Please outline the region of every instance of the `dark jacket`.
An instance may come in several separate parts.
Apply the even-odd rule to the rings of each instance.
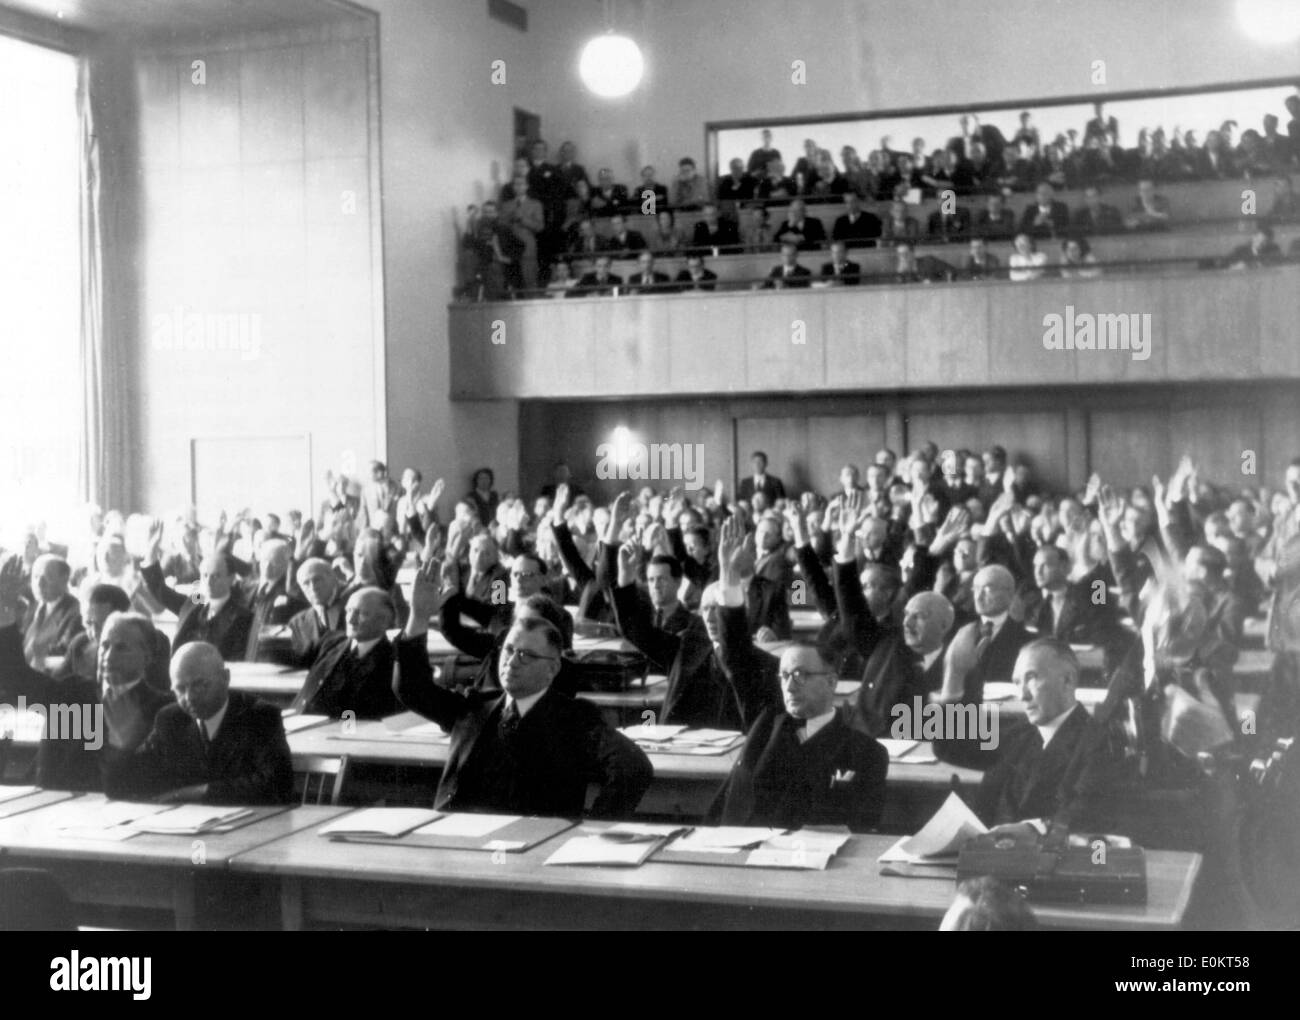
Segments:
[[[394,657],[392,642],[385,636],[360,660],[351,650],[351,640],[344,634],[330,634],[324,640],[299,694],[292,705],[305,714],[322,714],[337,719],[350,710],[358,719],[377,719],[394,714],[400,710],[392,691]]]

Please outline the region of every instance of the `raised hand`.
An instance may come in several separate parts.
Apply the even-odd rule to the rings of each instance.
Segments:
[[[625,587],[635,584],[641,556],[640,550],[635,540],[629,540],[619,546],[617,559],[618,581],[618,587]]]
[[[725,485],[722,479],[717,479],[715,483],[714,492],[714,496],[716,503],[720,506],[725,505]]]
[[[427,633],[429,619],[439,611],[444,600],[442,580],[443,562],[435,558],[431,558],[417,569],[412,586],[410,601],[410,613],[406,627],[406,636],[418,636]]]
[[[1089,477],[1083,498],[1083,502],[1085,506],[1095,506],[1101,485],[1101,479],[1098,473],[1094,472]]]
[[[432,510],[436,505],[442,496],[445,489],[445,480],[439,477],[434,483],[427,497],[427,505]]]
[[[527,509],[521,500],[516,499],[511,505],[507,512],[505,526],[509,531],[522,531],[527,519]]]
[[[566,483],[562,483],[557,486],[550,514],[551,523],[555,526],[563,524],[565,520],[565,512],[568,506],[570,497],[570,486]]]
[[[673,487],[661,505],[663,523],[668,529],[679,527],[681,515],[685,512],[685,500],[680,487]]]
[[[617,495],[610,505],[606,533],[603,540],[610,545],[620,544],[623,528],[631,513],[631,508],[633,500],[632,493],[625,490]]]
[[[150,521],[147,533],[146,544],[143,560],[145,565],[151,565],[157,563],[159,559],[164,530],[164,525],[161,519],[154,518]]]
[[[314,542],[316,530],[315,521],[311,518],[305,518],[302,524],[295,545],[295,558],[300,562],[308,558]]]
[[[930,546],[931,554],[938,555],[955,545],[966,532],[970,524],[971,519],[969,511],[962,507],[953,507],[939,527]]]
[[[6,557],[0,569],[0,626],[8,626],[16,622],[21,608],[21,598],[24,587],[23,576],[23,565],[21,557],[17,555],[11,555]]]
[[[802,547],[810,543],[810,537],[807,520],[801,507],[792,502],[787,504],[784,513],[786,520],[790,523],[796,547]]]
[[[1126,501],[1108,485],[1102,485],[1099,491],[1099,508],[1100,518],[1105,528],[1118,531],[1126,506]]]

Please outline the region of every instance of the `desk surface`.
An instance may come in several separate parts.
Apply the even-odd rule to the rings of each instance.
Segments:
[[[890,836],[854,836],[823,872],[741,868],[650,862],[638,868],[548,867],[543,863],[567,837],[604,828],[603,823],[589,823],[522,853],[497,854],[332,842],[309,827],[233,857],[231,871],[278,876],[285,879],[336,881],[340,886],[319,902],[347,910],[338,896],[368,902],[379,885],[412,890],[442,887],[457,890],[466,921],[474,919],[476,897],[463,895],[466,890],[507,893],[511,901],[542,893],[559,913],[551,923],[567,923],[566,897],[578,898],[610,925],[636,924],[638,917],[628,903],[706,906],[834,915],[850,921],[894,918],[937,924],[953,897],[952,878],[914,879],[879,875],[878,857],[897,840]],[[1156,851],[1148,854],[1149,903],[1144,906],[1034,907],[1042,924],[1102,929],[1165,929],[1178,927],[1184,917],[1201,861],[1196,854]],[[391,917],[389,923],[420,923],[421,898],[393,895],[389,902],[407,906],[408,914]],[[316,898],[304,897],[305,909],[311,915]],[[449,923],[445,916],[429,920]]]

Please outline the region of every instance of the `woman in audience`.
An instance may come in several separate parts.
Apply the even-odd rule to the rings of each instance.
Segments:
[[[553,298],[564,298],[577,285],[577,280],[573,275],[569,259],[560,259],[552,266],[551,277],[547,285],[547,296]]]
[[[915,241],[919,235],[919,224],[916,219],[908,215],[908,206],[904,200],[893,200],[890,206],[890,215],[884,222],[882,226],[882,244],[899,240]]]
[[[496,516],[500,498],[494,488],[494,472],[489,468],[484,467],[477,470],[473,475],[471,489],[466,497],[473,506],[481,523],[485,527],[490,526]]]
[[[1036,241],[1027,233],[1018,233],[1014,241],[1014,250],[1009,259],[1009,278],[1013,281],[1020,282],[1036,280],[1044,276],[1048,258],[1046,253],[1038,251]]]
[[[1063,279],[1093,279],[1101,276],[1102,272],[1086,238],[1067,238],[1061,245],[1062,261],[1058,269],[1058,275]]]
[[[674,213],[667,209],[661,209],[657,212],[655,228],[648,239],[649,250],[658,255],[671,256],[686,248],[689,243],[684,233],[677,227]]]

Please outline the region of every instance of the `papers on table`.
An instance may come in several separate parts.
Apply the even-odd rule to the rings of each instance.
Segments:
[[[954,865],[961,846],[970,839],[989,830],[955,792],[950,794],[938,811],[914,836],[902,838],[879,858],[880,863],[897,863],[917,865]]]
[[[658,860],[673,863],[694,863],[766,868],[810,870],[824,870],[833,856],[849,839],[848,830],[802,829],[791,832],[775,829],[740,827],[700,827],[673,841],[656,856]]]
[[[637,742],[642,749],[650,753],[666,753],[692,755],[721,755],[730,750],[743,739],[743,735],[736,731],[712,729],[690,729],[679,726],[647,726],[642,725],[624,728],[620,732]]]
[[[983,700],[987,702],[1005,701],[1019,697],[1016,683],[992,681],[985,683],[983,689]]]
[[[415,835],[425,835],[467,837],[485,837],[519,821],[520,816],[465,813],[458,813],[443,816],[415,830]]]
[[[369,721],[340,724],[327,738],[334,740],[376,742],[443,743],[450,741],[450,735],[436,724],[413,712],[404,712],[384,719],[379,722]]]
[[[345,836],[356,835],[398,837],[430,823],[442,817],[439,812],[428,809],[400,808],[373,808],[359,810],[334,821],[318,831],[323,836]]]
[[[132,827],[132,823],[168,809],[166,804],[144,804],[121,801],[108,801],[89,811],[69,824],[59,827],[60,834],[69,838],[102,841],[122,841],[137,835],[140,830]]]
[[[137,832],[170,835],[197,835],[210,832],[251,817],[254,813],[253,809],[236,807],[219,807],[195,804],[178,806],[131,821],[127,826]]]
[[[638,866],[667,841],[684,830],[679,826],[623,823],[597,833],[579,836],[567,840],[545,861],[546,865]]]
[[[642,724],[623,728],[621,732],[630,739],[639,742],[649,742],[656,743],[669,741],[686,731],[687,727],[683,725],[650,725]]]
[[[0,803],[31,795],[41,789],[36,786],[0,786]]]
[[[290,714],[283,717],[282,721],[286,734],[291,734],[323,724],[329,721],[329,717],[325,715]]]
[[[757,847],[765,841],[783,834],[786,830],[758,827],[719,826],[715,827],[700,827],[679,841],[675,849],[682,850],[718,850],[729,851]]]

